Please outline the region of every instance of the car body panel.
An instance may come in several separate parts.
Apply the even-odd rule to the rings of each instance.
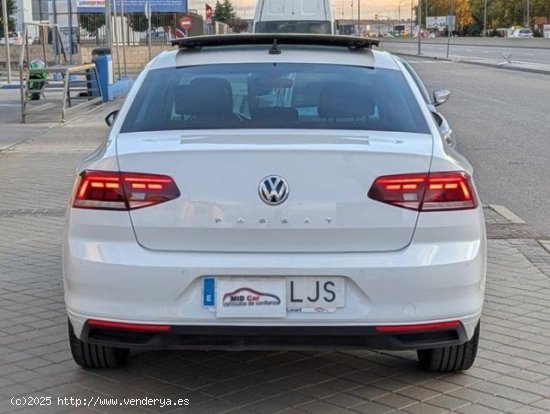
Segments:
[[[384,52],[284,45],[280,55],[270,55],[264,46],[214,48],[164,53],[151,62],[137,78],[104,144],[78,166],[77,175],[84,170],[123,171],[172,175],[181,191],[181,198],[132,212],[68,208],[63,255],[64,286],[67,312],[77,337],[86,337],[86,321],[92,319],[177,326],[322,327],[340,326],[373,327],[382,324],[406,324],[459,320],[469,340],[473,335],[482,311],[485,286],[487,248],[483,212],[480,203],[470,210],[420,213],[368,200],[367,192],[375,177],[386,174],[452,171],[474,173],[466,159],[447,145],[415,80],[392,56]],[[170,131],[120,133],[122,123],[148,71],[160,68],[242,62],[304,62],[312,62],[388,68],[403,73],[429,127],[429,135],[371,131],[264,129]],[[345,282],[345,306],[328,312],[287,312],[284,317],[217,318],[215,309],[203,305],[203,279],[224,277],[284,279],[296,277],[341,277]],[[257,193],[260,180],[270,174],[279,174],[289,181],[293,197],[279,206],[263,205]],[[319,179],[330,192],[320,194],[307,186],[308,180]],[[248,230],[238,230],[244,224]]]

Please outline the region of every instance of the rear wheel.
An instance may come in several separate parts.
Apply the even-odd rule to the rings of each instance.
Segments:
[[[463,344],[459,345],[432,349],[418,350],[417,353],[421,368],[429,371],[450,372],[465,370],[469,369],[473,364],[475,360],[477,352],[479,339],[480,327],[479,322],[471,340]]]
[[[98,369],[111,368],[117,368],[123,366],[126,362],[129,355],[129,349],[112,347],[87,343],[77,338],[70,322],[68,324],[69,339],[71,351],[73,358],[76,363],[84,368]]]

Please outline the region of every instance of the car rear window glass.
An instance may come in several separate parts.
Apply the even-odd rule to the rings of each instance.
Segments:
[[[136,96],[124,121],[121,132],[129,132],[196,129],[287,128],[310,129],[336,129],[369,130],[423,133],[429,132],[427,124],[418,104],[402,74],[395,70],[331,64],[281,63],[246,63],[242,64],[219,64],[150,70]]]

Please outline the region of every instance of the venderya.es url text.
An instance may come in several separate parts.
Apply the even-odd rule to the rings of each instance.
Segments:
[[[13,406],[49,406],[56,404],[60,406],[85,407],[118,406],[144,406],[171,407],[182,407],[190,405],[190,400],[186,398],[154,398],[150,397],[138,398],[115,398],[95,396],[87,398],[65,397],[33,396],[23,396],[19,397],[12,397],[10,401]]]

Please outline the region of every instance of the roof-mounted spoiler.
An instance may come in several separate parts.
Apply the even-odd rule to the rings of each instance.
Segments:
[[[270,53],[280,53],[278,45],[304,45],[345,47],[351,49],[360,49],[371,48],[379,45],[379,40],[367,38],[349,36],[333,35],[301,34],[279,33],[264,33],[260,34],[235,34],[194,36],[175,39],[171,41],[173,46],[178,46],[182,49],[199,49],[205,47],[246,45],[271,45]]]

